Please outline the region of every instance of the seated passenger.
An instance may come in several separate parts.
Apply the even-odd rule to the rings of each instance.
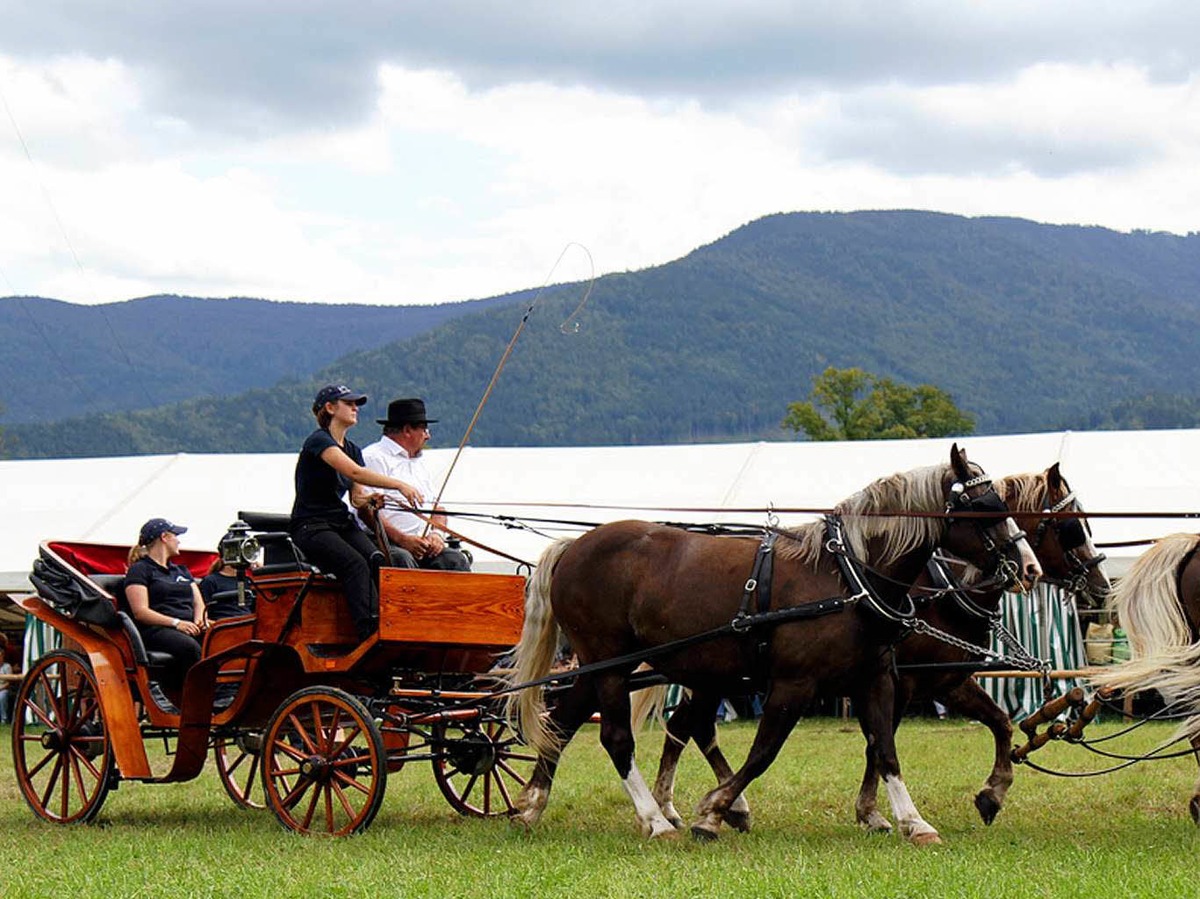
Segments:
[[[437,421],[427,419],[425,404],[421,398],[396,399],[388,405],[387,419],[376,420],[383,426],[383,437],[363,450],[364,463],[367,468],[412,484],[427,497],[436,498],[437,489],[422,452],[430,437],[428,425]],[[391,547],[391,563],[393,567],[464,571],[470,568],[467,557],[459,550],[448,547],[440,530],[447,524],[444,513],[431,516],[432,526],[418,516],[394,507],[377,510],[369,506],[359,510],[365,528],[372,524],[372,515],[378,515]],[[384,491],[385,495],[400,498],[394,491]]]
[[[355,518],[342,501],[349,490],[351,506],[358,509],[372,498],[363,485],[395,490],[416,507],[422,500],[421,492],[409,484],[364,468],[361,450],[347,436],[347,432],[357,421],[359,407],[366,402],[366,396],[341,385],[328,385],[319,391],[311,408],[319,427],[305,440],[295,468],[295,501],[292,509],[290,531],[293,541],[310,562],[339,579],[360,640],[366,640],[376,630],[378,622],[378,597],[370,560],[380,553],[368,536],[357,526]]]
[[[179,553],[179,536],[188,529],[161,518],[152,518],[142,526],[136,547],[131,548],[125,582],[125,595],[133,618],[137,624],[147,650],[169,653],[174,661],[163,680],[167,686],[180,687],[187,671],[201,656],[200,638],[207,624],[203,601],[197,584],[187,567],[171,562]]]
[[[244,605],[239,604],[237,571],[232,565],[224,565],[219,556],[213,563],[208,573],[200,582],[199,587],[205,606],[207,618],[210,622],[231,617],[253,614],[255,598],[251,583],[245,582]]]

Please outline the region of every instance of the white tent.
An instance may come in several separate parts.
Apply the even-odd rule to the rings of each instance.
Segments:
[[[590,523],[629,517],[658,520],[762,523],[767,508],[827,508],[880,476],[946,460],[952,440],[923,440],[829,443],[794,442],[636,447],[548,448],[466,448],[458,462],[441,500],[452,511]],[[292,502],[294,454],[176,455],[94,459],[0,461],[0,593],[27,590],[26,574],[42,539],[81,540],[129,545],[146,519],[162,515],[189,527],[183,546],[211,550],[240,510],[287,512]],[[994,474],[1042,470],[1057,460],[1089,512],[1178,512],[1179,519],[1097,519],[1091,522],[1097,542],[1135,541],[1197,527],[1187,519],[1200,511],[1200,430],[1060,433],[964,438],[969,456]],[[468,536],[519,558],[534,561],[552,536],[576,529],[547,522],[530,524],[537,532],[482,519],[455,517],[454,527]],[[1118,575],[1145,547],[1109,548],[1110,572]],[[454,453],[451,449],[428,450],[433,469],[445,472]],[[478,568],[501,570],[512,565],[477,549]],[[784,512],[779,515],[784,525],[799,524],[812,516]]]

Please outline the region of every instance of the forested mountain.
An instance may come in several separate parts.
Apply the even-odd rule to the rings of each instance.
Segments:
[[[462,314],[512,302],[512,296],[465,303],[395,307],[274,302],[241,298],[215,300],[172,296],[155,296],[119,303],[85,306],[32,297],[0,298],[0,340],[6,351],[0,355],[0,424],[58,420],[83,414],[152,407],[196,397],[235,394],[250,388],[274,385],[284,378],[304,378],[352,351],[377,347],[420,334]]]
[[[1103,423],[1117,404],[1149,395],[1195,395],[1200,379],[1200,235],[1122,234],[1104,229],[902,211],[841,214],[798,213],[766,217],[665,266],[601,278],[580,316],[578,333],[560,327],[582,297],[583,285],[567,285],[543,294],[474,433],[472,443],[502,445],[648,443],[785,437],[779,426],[788,402],[806,396],[813,376],[829,365],[861,368],[903,383],[932,383],[949,392],[961,409],[975,416],[979,433],[1031,431]],[[306,378],[225,398],[194,400],[161,409],[7,431],[12,455],[74,455],[173,451],[291,450],[313,426],[308,407],[319,383],[343,380],[371,393],[370,419],[394,396],[423,394],[440,420],[434,435],[440,445],[457,443],[518,321],[525,303],[460,316],[410,339],[349,355]],[[357,438],[373,438],[376,428],[360,425]]]

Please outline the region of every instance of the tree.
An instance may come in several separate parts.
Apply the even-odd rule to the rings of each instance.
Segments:
[[[804,433],[812,440],[851,440],[932,437],[971,434],[974,429],[974,418],[959,410],[947,393],[929,383],[910,387],[856,368],[838,369],[831,366],[813,378],[813,389],[807,401],[790,403],[781,427]]]

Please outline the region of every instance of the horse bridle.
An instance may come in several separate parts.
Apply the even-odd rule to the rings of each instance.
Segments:
[[[995,490],[991,478],[985,473],[963,481],[955,481],[951,486],[945,510],[949,526],[955,524],[956,518],[955,513],[981,513],[980,517],[972,517],[971,521],[976,528],[985,550],[994,561],[994,579],[1006,587],[1019,582],[1021,565],[1014,559],[1014,548],[1027,534],[1018,528],[1007,540],[998,543],[991,534],[1000,520],[1011,517],[1011,510]],[[976,496],[969,496],[968,491],[979,486],[986,486],[986,490]]]
[[[1084,522],[1079,518],[1046,517],[1040,519],[1030,545],[1036,553],[1048,531],[1054,530],[1068,566],[1069,573],[1065,578],[1042,577],[1045,583],[1057,586],[1075,595],[1089,595],[1088,576],[1091,570],[1099,566],[1107,557],[1101,552],[1089,559],[1082,559],[1076,551],[1087,543],[1087,533]],[[1069,491],[1063,498],[1044,509],[1044,513],[1057,513],[1067,510],[1083,512],[1078,506],[1075,491]]]

